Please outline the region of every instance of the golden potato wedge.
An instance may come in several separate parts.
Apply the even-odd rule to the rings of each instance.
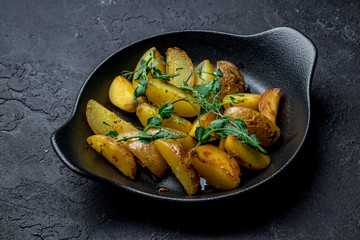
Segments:
[[[272,89],[266,90],[261,96],[260,100],[259,101],[259,112],[269,118],[272,122],[276,123],[276,119],[278,111],[278,109],[281,93],[281,89],[279,88],[274,88]]]
[[[190,160],[193,166],[198,173],[207,180],[208,183],[216,188],[224,190],[234,189],[239,186],[241,173],[238,163],[223,150],[219,148],[212,145],[203,145],[198,147],[194,148],[189,152]]]
[[[121,76],[117,76],[113,81],[109,89],[109,98],[112,103],[113,104],[123,110],[128,112],[133,113],[136,111],[137,103],[134,98],[133,94],[134,90],[133,84],[123,77]],[[142,96],[138,98],[139,102],[143,102],[142,103],[146,102],[146,97]]]
[[[119,170],[126,176],[134,180],[135,178],[137,168],[136,167],[136,163],[133,154],[126,148],[122,144],[116,143],[116,139],[101,135],[94,135],[87,138],[88,144],[101,155],[104,157]]]
[[[89,125],[95,134],[100,135],[105,135],[111,131],[117,131],[118,134],[125,132],[133,130],[137,130],[132,124],[120,118],[114,113],[110,111],[106,108],[94,100],[89,100],[87,104],[86,111],[86,115],[87,121]]]
[[[126,141],[121,141],[122,144],[137,157],[141,166],[149,169],[155,176],[159,178],[163,177],[167,170],[168,166],[166,162],[157,150],[153,142],[148,143],[144,143],[140,142],[138,138],[134,138]],[[129,136],[133,136],[138,135],[139,131],[130,131],[120,134],[119,134],[118,138]]]
[[[225,145],[226,151],[242,166],[248,169],[253,170],[258,170],[263,169],[269,166],[271,160],[269,156],[257,151],[253,148],[247,144],[243,143],[234,136],[229,136],[226,138]]]
[[[159,63],[155,68],[159,70],[165,75],[166,73],[166,66],[165,59],[158,51],[155,47],[152,47],[152,48],[145,52],[138,62],[136,67],[135,70],[136,72],[138,69],[140,64],[142,59],[144,59],[146,62],[151,56],[152,51],[154,54],[155,61],[158,61]],[[139,80],[135,80],[135,73],[133,76],[133,87],[136,88],[139,83]],[[151,74],[148,74],[148,78],[152,78]]]
[[[166,61],[168,65],[168,74],[172,75],[173,74],[181,74],[177,76],[170,79],[169,83],[179,87],[184,85],[184,82],[187,82],[188,86],[193,87],[195,82],[194,66],[191,60],[184,50],[174,47],[176,48],[168,48],[166,54]]]
[[[167,130],[164,130],[176,136],[180,135],[185,137],[174,139],[175,140],[181,144],[184,148],[186,152],[188,152],[197,145],[197,141],[194,139],[189,135],[184,133],[184,132],[176,130],[176,129],[167,128]],[[147,130],[146,133],[153,134],[154,134],[160,130],[157,128],[151,128]]]
[[[202,115],[200,119],[200,126],[205,127],[203,128],[208,128],[211,122],[217,119],[217,115],[214,113],[206,113]],[[199,125],[199,120],[198,118],[193,122],[192,127],[189,133],[189,135],[196,139],[195,133],[196,129]],[[212,141],[216,140],[216,138],[210,138],[210,141]],[[211,136],[214,136],[214,134],[211,134]]]
[[[272,121],[262,114],[254,110],[249,108],[237,107],[230,107],[224,110],[224,116],[229,116],[234,118],[238,118],[244,121],[247,126],[249,134],[256,134],[256,135],[261,143],[260,146],[263,147],[268,147],[275,143],[278,139],[280,135],[280,129]]]
[[[225,150],[225,140],[227,139],[223,138],[221,140],[220,138],[219,147],[220,149]]]
[[[154,143],[157,149],[162,156],[170,167],[172,171],[175,175],[184,188],[186,192],[190,195],[195,194],[198,190],[200,183],[200,178],[198,174],[192,166],[190,161],[188,157],[188,152],[186,152],[184,148],[180,143],[173,139],[158,139],[154,141]]]
[[[171,117],[167,119],[163,119],[162,122],[161,126],[174,129],[187,133],[191,130],[192,124],[187,120],[175,115],[173,113]],[[142,125],[145,127],[147,126],[147,122],[148,118],[153,117],[157,117],[159,116],[158,111],[160,110],[156,107],[146,103],[139,105],[136,110],[136,114],[138,117]]]
[[[231,107],[243,107],[250,108],[254,110],[258,111],[259,101],[261,96],[260,94],[242,93],[235,93],[237,94],[232,94],[228,95],[223,98],[223,103],[228,102],[230,103],[228,104],[223,105],[225,109]],[[231,97],[238,101],[238,103],[233,103]]]
[[[158,107],[162,106],[166,103],[181,99],[186,98],[186,100],[177,102],[173,104],[174,106],[174,110],[179,116],[186,117],[195,117],[202,107],[198,104],[194,104],[195,99],[183,91],[172,84],[166,83],[159,79],[151,79],[149,84],[147,84],[146,95],[151,103]]]
[[[219,95],[219,99],[220,101],[227,95],[235,93],[240,93],[244,92],[244,87],[245,85],[243,76],[237,67],[233,64],[227,61],[218,61],[217,64],[217,69],[221,70],[223,74],[223,76],[221,79],[221,92]]]
[[[210,81],[215,78],[212,74],[214,74],[214,69],[212,65],[209,60],[207,60],[207,59],[203,61],[196,67],[195,72],[195,84],[193,85],[200,85]],[[210,72],[211,74],[209,74]]]

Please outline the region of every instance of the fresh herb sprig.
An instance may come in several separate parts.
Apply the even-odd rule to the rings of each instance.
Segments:
[[[220,78],[224,76],[222,72],[219,68],[215,73],[203,72],[201,67],[198,74],[201,76],[202,73],[209,74],[215,77],[215,78],[203,84],[195,86],[195,89],[189,88],[185,84],[185,90],[192,92],[196,102],[202,106],[202,113],[198,115],[199,123],[199,127],[196,128],[195,135],[199,141],[196,146],[198,146],[209,141],[212,133],[217,138],[225,138],[230,135],[234,136],[243,142],[251,146],[262,153],[266,153],[266,150],[261,147],[259,140],[255,134],[249,135],[246,124],[241,119],[226,117],[221,112],[221,106],[231,103],[238,103],[243,101],[237,100],[233,97],[230,97],[230,101],[222,103],[217,99],[221,91],[221,82]],[[206,113],[216,113],[217,119],[211,122],[208,128],[201,127],[201,115]]]

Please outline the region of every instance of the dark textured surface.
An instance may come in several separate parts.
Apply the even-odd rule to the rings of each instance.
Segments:
[[[137,1],[115,1],[103,0],[79,3],[72,1],[1,1],[0,18],[0,128],[1,159],[0,172],[0,239],[118,239],[131,238],[154,239],[193,238],[290,239],[357,239],[360,231],[360,152],[359,136],[360,110],[358,99],[360,67],[360,4],[356,1],[291,1],[228,1],[204,2],[158,1],[154,4]],[[141,38],[168,31],[186,29],[205,29],[244,34],[257,33],[277,26],[290,26],[298,29],[311,38],[317,46],[319,56],[311,90],[313,114],[309,140],[298,159],[283,174],[263,188],[242,198],[202,205],[162,204],[129,194],[78,176],[63,165],[53,151],[49,140],[51,133],[69,118],[79,89],[92,70],[106,57],[120,48]]]

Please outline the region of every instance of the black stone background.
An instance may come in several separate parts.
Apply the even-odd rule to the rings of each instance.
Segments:
[[[186,238],[263,239],[359,239],[360,221],[359,103],[360,47],[360,1],[352,1],[168,1],[111,0],[89,1],[27,1],[1,0],[0,5],[0,233],[0,239],[182,239]],[[318,61],[311,90],[312,104],[312,124],[308,140],[299,157],[285,172],[264,187],[244,197],[209,204],[191,205],[161,203],[148,200],[76,175],[63,165],[53,150],[49,140],[52,133],[70,117],[79,89],[92,70],[105,58],[122,47],[142,38],[174,30],[191,29],[207,29],[242,34],[258,33],[279,26],[291,26],[301,31],[314,41],[318,49]]]

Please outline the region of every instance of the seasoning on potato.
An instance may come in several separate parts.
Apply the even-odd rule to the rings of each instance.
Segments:
[[[227,190],[233,189],[237,187],[240,183],[240,177],[241,175],[240,168],[236,161],[231,157],[223,150],[212,145],[202,145],[194,148],[189,152],[190,160],[195,169],[199,172],[200,175],[206,179],[208,183],[218,189]]]

